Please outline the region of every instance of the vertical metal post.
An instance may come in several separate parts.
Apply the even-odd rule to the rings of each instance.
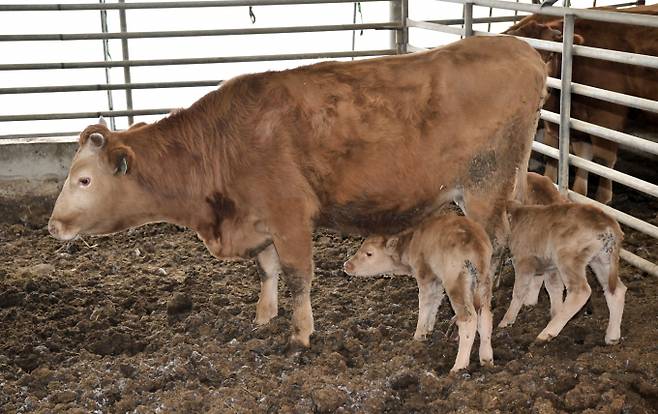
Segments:
[[[391,31],[390,44],[391,49],[396,49],[398,54],[402,54],[407,53],[408,37],[407,16],[408,18],[408,0],[392,0],[389,2],[390,8],[390,21],[395,22],[400,22],[402,27],[397,30]]]
[[[109,49],[109,39],[102,39],[103,53],[103,57],[105,62],[112,61],[111,55]],[[100,10],[101,24],[101,29],[103,33],[108,33],[107,16],[107,10]],[[108,106],[108,110],[112,111],[114,109],[112,91],[108,89],[107,94]],[[104,67],[106,84],[111,84],[110,73],[110,67]],[[115,120],[113,116],[109,118],[110,123],[110,127],[112,130],[116,130]],[[100,3],[104,4],[106,0],[99,0]]]
[[[469,2],[465,2],[463,8],[464,23],[463,30],[463,36],[468,37],[473,36],[473,3]]]
[[[562,51],[561,74],[560,111],[559,140],[558,186],[560,193],[566,196],[568,191],[569,177],[570,122],[571,92],[572,67],[573,59],[572,48],[573,50],[574,22],[574,15],[570,14],[564,15],[563,34],[563,46]]]
[[[120,21],[120,27],[121,33],[127,33],[126,9],[119,9]],[[122,48],[122,52],[123,60],[129,60],[129,56],[128,39],[124,38],[121,40]],[[132,110],[133,106],[132,91],[128,86],[125,91],[126,91],[126,98],[127,110]],[[124,70],[124,79],[125,83],[130,84],[131,80],[130,67],[125,65]],[[128,115],[128,122],[131,126],[134,122],[134,118],[132,115]],[[125,3],[125,0],[119,0],[119,3]]]

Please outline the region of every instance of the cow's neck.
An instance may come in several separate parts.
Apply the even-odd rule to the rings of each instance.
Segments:
[[[230,198],[226,195],[227,179],[222,173],[224,158],[223,138],[206,118],[198,118],[193,121],[185,118],[185,110],[141,130],[125,142],[135,153],[135,176],[139,184],[151,201],[151,215],[157,216],[159,220],[189,227],[200,233],[218,225],[218,213],[230,208]]]

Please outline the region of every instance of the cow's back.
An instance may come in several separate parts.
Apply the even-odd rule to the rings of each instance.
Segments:
[[[545,67],[538,54],[524,42],[508,37],[468,38],[428,52],[356,62],[330,62],[279,73],[274,77],[283,85],[295,106],[288,109],[296,129],[282,132],[297,150],[298,161],[321,204],[320,222],[326,225],[367,232],[393,233],[410,226],[440,205],[451,200],[457,187],[475,193],[510,193],[517,169],[526,170],[534,127],[545,92]]]

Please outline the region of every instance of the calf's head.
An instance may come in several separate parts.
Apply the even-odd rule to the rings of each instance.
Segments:
[[[86,128],[80,135],[79,147],[75,155],[67,178],[55,204],[48,226],[50,234],[59,240],[70,240],[81,234],[107,234],[144,223],[144,198],[137,182],[131,178],[131,166],[134,160],[134,154],[129,147],[121,143],[117,137],[118,133],[112,132],[103,123]]]
[[[372,276],[385,273],[396,272],[400,267],[400,256],[397,251],[398,237],[391,237],[387,238],[380,236],[369,236],[363,243],[358,250],[349,260],[344,263],[344,271],[348,274],[354,276]]]

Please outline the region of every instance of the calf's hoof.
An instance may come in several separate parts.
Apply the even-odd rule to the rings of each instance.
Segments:
[[[297,334],[293,334],[290,339],[289,344],[289,348],[293,347],[295,348],[302,349],[309,348],[310,346],[310,335],[306,336],[304,336]]]
[[[509,326],[513,325],[514,321],[508,321],[504,319],[502,320],[501,320],[497,327],[500,328],[505,328]]]
[[[257,314],[253,322],[257,325],[261,326],[264,325],[268,324],[271,320],[277,316],[276,312],[272,313],[270,313],[263,315],[259,315]]]
[[[486,367],[493,367],[494,365],[493,358],[489,359],[480,359],[480,362],[481,366]]]
[[[413,338],[415,342],[416,341],[420,342],[424,342],[427,340],[426,335],[427,334],[420,334],[416,333]]]
[[[541,332],[537,337],[535,341],[538,344],[543,344],[548,342],[552,340],[555,336],[545,332]]]
[[[620,343],[620,339],[622,338],[610,338],[606,337],[605,339],[605,343],[608,345],[616,345]]]

